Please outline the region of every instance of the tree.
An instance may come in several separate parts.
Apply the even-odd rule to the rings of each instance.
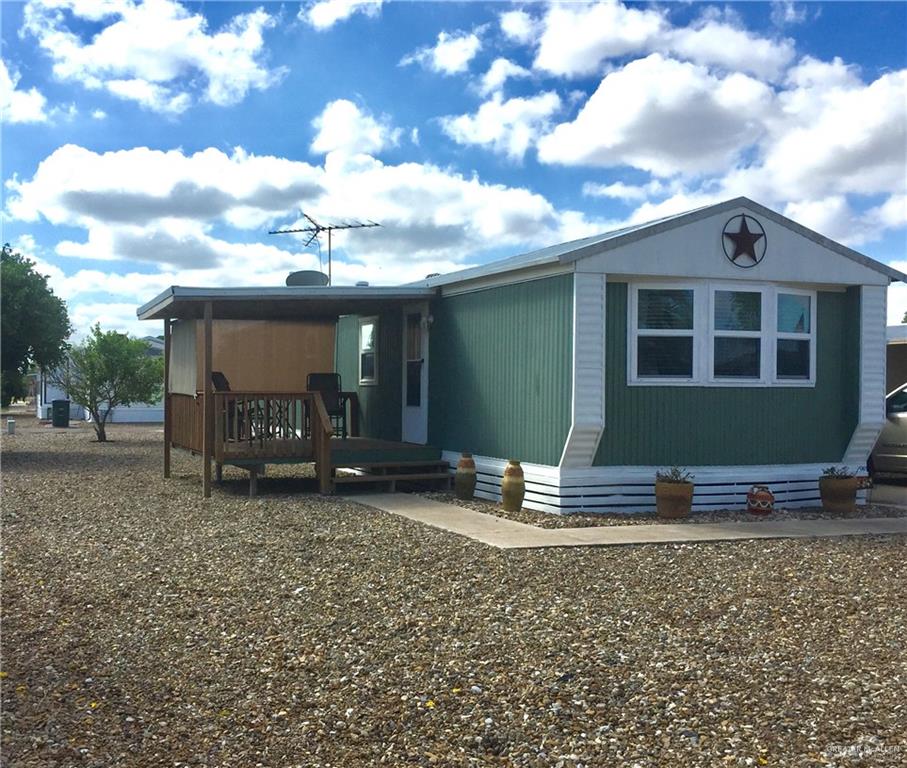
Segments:
[[[0,262],[0,284],[2,292],[0,299],[0,378],[2,382],[2,404],[5,408],[13,397],[20,396],[24,376],[33,365],[51,369],[62,360],[67,347],[66,340],[71,331],[65,303],[47,286],[47,278],[34,270],[34,262],[13,251],[9,244],[3,244]]]
[[[163,381],[163,360],[159,357],[150,357],[145,342],[114,331],[104,332],[96,323],[85,343],[72,348],[67,362],[59,367],[52,376],[55,383],[68,393],[70,399],[88,410],[92,418],[98,441],[106,442],[106,422],[112,410],[119,406],[128,406],[134,403],[152,403],[160,398]]]
[[[907,313],[906,311],[902,319],[902,324],[907,324]]]

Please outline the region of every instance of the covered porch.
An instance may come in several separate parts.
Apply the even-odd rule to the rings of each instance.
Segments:
[[[338,484],[381,482],[393,488],[398,480],[447,482],[449,474],[438,449],[422,443],[389,440],[362,433],[361,404],[356,388],[344,381],[340,397],[345,421],[340,428],[336,408],[330,414],[322,391],[306,388],[309,374],[335,372],[336,325],[340,316],[405,312],[407,307],[426,304],[435,290],[423,288],[313,287],[247,288],[186,288],[174,286],[138,310],[139,319],[164,321],[164,477],[170,477],[171,450],[178,447],[202,458],[202,493],[207,499],[225,464],[249,470],[250,493],[256,493],[258,478],[268,464],[313,463],[320,493],[332,494]]]

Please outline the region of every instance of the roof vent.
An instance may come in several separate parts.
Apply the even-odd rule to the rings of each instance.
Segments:
[[[355,283],[356,287],[369,287],[369,282],[367,281],[359,281]]]
[[[286,277],[286,286],[326,286],[328,283],[328,276],[319,271],[309,270],[302,270],[292,272]]]

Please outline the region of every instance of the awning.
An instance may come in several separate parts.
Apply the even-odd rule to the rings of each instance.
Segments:
[[[212,302],[212,318],[219,319],[267,320],[272,319],[287,320],[313,318],[329,319],[349,314],[373,314],[412,301],[425,301],[437,295],[437,289],[428,287],[328,286],[201,288],[172,286],[138,309],[137,314],[139,320],[184,319],[203,319],[205,303]]]

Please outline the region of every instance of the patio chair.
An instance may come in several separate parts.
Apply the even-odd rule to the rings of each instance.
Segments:
[[[243,432],[244,418],[244,414],[235,408],[236,399],[225,399],[224,404],[224,408],[226,416],[226,423],[224,424],[225,434],[225,439],[229,440],[234,433],[241,435]],[[216,392],[230,392],[231,388],[228,380],[224,373],[220,371],[212,371],[211,376],[213,390]],[[235,418],[238,418],[238,430],[236,428]]]
[[[306,387],[308,391],[321,393],[325,408],[334,428],[334,435],[339,435],[342,439],[346,439],[348,435],[346,408],[346,397],[342,394],[341,379],[340,375],[336,373],[310,373],[307,377]],[[311,433],[310,427],[307,431]]]

